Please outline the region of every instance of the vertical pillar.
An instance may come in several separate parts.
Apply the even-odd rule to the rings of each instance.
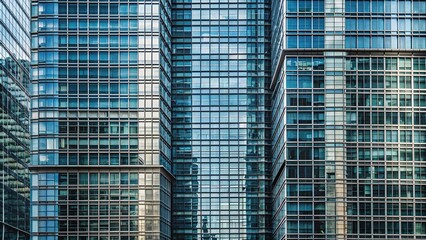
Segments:
[[[344,51],[344,31],[345,25],[344,12],[345,0],[325,0],[325,49],[328,49],[324,52],[325,62],[325,116],[326,128],[325,132],[326,140],[326,195],[327,199],[326,212],[326,227],[327,239],[346,239],[346,167],[345,132],[344,128],[345,120],[345,89],[344,66],[346,53]]]

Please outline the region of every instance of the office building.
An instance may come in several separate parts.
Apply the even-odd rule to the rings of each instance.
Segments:
[[[28,166],[30,158],[29,141],[29,105],[30,101],[29,94],[30,75],[29,71],[30,61],[30,1],[5,0],[0,2],[0,171],[0,239],[17,240],[29,240],[30,210],[30,186]]]
[[[426,234],[426,113],[426,17],[426,1],[362,0],[182,1],[119,1],[33,0],[31,6],[32,65],[31,140],[31,232],[34,240],[104,240],[181,239],[189,240],[335,239],[422,239]],[[24,32],[29,26],[1,32],[2,44],[2,89],[22,105],[4,108],[11,128],[4,131],[9,147],[3,153],[19,174],[3,167],[5,179],[19,179],[10,183],[22,197],[28,196],[25,177],[25,153],[24,144],[9,144],[29,136],[24,124],[29,112],[16,119],[14,114],[23,112],[28,101],[26,70],[29,55]],[[1,17],[7,21],[14,21],[27,15],[23,3],[13,4],[9,1],[2,1],[1,13],[15,12],[15,17]],[[3,224],[4,233],[22,225]],[[11,63],[19,71],[3,73]],[[16,151],[24,157],[16,159],[10,150]],[[14,221],[23,221],[20,214]]]
[[[426,195],[425,154],[424,150],[426,141],[424,127],[425,87],[425,23],[426,1],[397,1],[331,0],[327,1],[293,0],[292,1],[272,1],[272,60],[273,70],[272,85],[272,123],[273,225],[274,239],[422,239],[426,232],[426,211],[424,199]]]
[[[188,1],[174,0],[173,5],[173,55],[172,88],[173,102],[172,106],[173,132],[173,171],[176,179],[173,184],[173,193],[172,222],[174,239],[197,239],[210,240],[240,239],[253,240],[270,239],[270,215],[269,140],[269,109],[268,92],[270,73],[269,52],[269,27],[268,23],[269,1]]]
[[[171,239],[171,108],[171,73],[171,43],[170,4],[167,0],[144,2],[111,0],[107,1],[46,1],[32,1],[32,83],[33,89],[31,127],[31,233],[34,240],[76,239],[81,240],[107,239],[114,240]]]

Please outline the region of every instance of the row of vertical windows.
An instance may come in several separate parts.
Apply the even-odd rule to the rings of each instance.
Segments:
[[[289,124],[324,124],[324,112],[322,111],[308,112],[299,111],[297,112],[289,111],[287,112],[286,123]]]
[[[32,164],[39,165],[96,165],[137,165],[141,164],[141,160],[136,153],[131,153],[129,154],[127,153],[122,154],[114,153],[109,154],[105,153],[96,154],[98,153],[84,153],[76,154],[74,153],[66,154],[44,153],[40,153],[37,155],[33,155],[31,159]]]
[[[152,36],[148,35],[144,36],[114,35],[101,35],[89,36],[84,34],[77,36],[73,35],[69,36],[59,35],[42,35],[33,38],[32,45],[33,48],[49,48],[66,47],[95,48],[98,50],[97,48],[115,48],[126,49],[127,47],[134,48],[147,48],[151,50],[159,47],[158,36]],[[49,51],[43,51],[45,54],[52,55],[53,53]],[[83,54],[88,52],[86,51],[82,51]],[[41,51],[37,54],[43,54]],[[56,52],[55,54],[60,54]]]
[[[399,166],[383,166],[377,165],[377,163],[373,166],[368,166],[368,161],[365,166],[347,166],[347,178],[350,179],[426,179],[426,167]],[[286,177],[290,179],[298,179],[305,178],[303,179],[321,178],[325,178],[324,169],[325,168],[323,165],[315,164],[314,166],[310,165],[303,165],[288,165],[286,169],[287,173]],[[379,195],[375,194],[374,196],[376,197]],[[382,185],[383,188],[386,185]]]
[[[426,190],[426,185],[413,185],[411,181],[406,181],[405,184],[398,184],[397,181],[393,181],[393,184],[389,183],[385,185],[386,184],[353,184],[349,182],[347,185],[347,197],[377,197],[400,198],[398,197],[406,198],[419,197],[424,198],[426,193],[425,188]]]
[[[138,15],[138,4],[129,4],[125,3],[117,4],[105,4],[99,3],[101,4],[92,3],[88,4],[84,3],[76,4],[78,3],[71,3],[67,4],[63,3],[57,4],[59,3],[38,3],[38,14],[42,15],[61,14],[66,14],[70,15],[75,14],[101,14],[115,15],[119,14],[120,15]],[[158,12],[158,5],[154,5],[157,9]]]
[[[33,69],[33,73],[34,79],[46,79],[69,78],[80,78],[80,76],[86,78],[110,79],[111,78],[132,78],[136,79],[138,76],[138,71],[139,69],[135,67],[129,68],[124,67],[120,68],[116,68],[112,67],[110,68],[102,67],[104,68],[90,67],[83,67],[81,68],[71,67],[47,68],[41,67]]]
[[[325,166],[322,164],[315,164],[314,167],[310,161],[309,164],[311,165],[304,165],[300,164],[298,165],[294,164],[290,161],[286,168],[286,177],[290,179],[309,178],[324,178],[325,176]]]
[[[38,26],[32,26],[34,31],[41,31],[47,33],[53,31],[55,32],[63,30],[69,31],[72,30],[91,30],[95,31],[102,30],[108,31],[112,30],[129,31],[127,30],[134,31],[141,30],[150,31],[154,31],[158,32],[159,28],[158,21],[146,20],[139,20],[139,25],[137,20],[112,20],[87,20],[67,19],[69,20],[53,18],[55,19],[42,19],[38,20]]]
[[[151,52],[145,55],[143,54],[146,52],[139,52],[140,59],[138,56],[138,52],[134,51],[119,52],[115,51],[108,52],[106,51],[99,51],[95,52],[91,51],[87,52],[77,52],[73,51],[65,52],[56,52],[56,63],[80,63],[90,63],[88,64],[96,63],[100,64],[104,63],[111,64],[139,64],[137,63],[143,64],[154,63],[158,64],[158,60],[152,60],[151,57],[152,57]],[[47,58],[41,52],[39,62],[41,64],[45,62],[45,59],[49,61],[54,61],[54,58]]]
[[[136,240],[139,238],[136,236],[127,236],[129,235],[124,236],[124,234],[120,234],[120,236],[113,236],[109,235],[108,237],[103,236],[95,236],[91,235],[91,237],[78,235],[76,234],[71,232],[66,234],[66,236],[53,236],[47,235],[49,236],[42,235],[38,235],[33,237],[34,240],[77,240],[75,239],[82,240],[107,240],[105,239],[112,240]],[[156,233],[146,233],[145,236],[150,237],[156,237]],[[163,226],[164,222],[161,222],[161,226]],[[128,231],[128,227],[127,230],[122,229],[124,230],[122,231]],[[47,233],[42,233],[42,234],[46,234]],[[93,223],[96,224],[98,223]],[[106,232],[108,231],[103,231]]]
[[[351,18],[347,17],[345,26],[347,31],[371,31],[375,32],[378,31],[390,31],[395,32],[399,31],[400,32],[405,31],[409,32],[414,31],[412,32],[426,31],[426,19],[401,18]]]
[[[319,196],[325,196],[325,184],[288,184],[287,187],[287,196],[291,197],[300,196],[298,197]]]
[[[348,221],[348,233],[371,234],[413,234],[426,234],[426,224],[422,222],[412,222],[390,221]],[[365,237],[372,237],[369,235]]]
[[[412,102],[413,95],[409,94],[368,94],[363,94],[346,94],[346,100],[347,106],[385,106],[389,107],[394,106],[406,107],[417,106],[424,106],[425,95],[414,95],[414,100]],[[305,97],[305,95],[302,96]]]
[[[119,149],[123,150],[128,149],[138,149],[138,138],[130,138],[126,137],[127,138],[103,138],[97,139],[99,138],[71,138],[67,139],[63,138],[60,139],[59,149],[78,149],[76,148],[83,149]],[[43,149],[38,149],[41,150]]]
[[[325,139],[325,134],[324,130],[306,130],[302,129],[296,130],[291,129],[287,130],[287,141],[324,141]]]
[[[385,215],[386,213],[391,216],[413,216],[414,214],[417,216],[425,216],[426,212],[426,204],[422,203],[416,203],[414,208],[414,204],[412,203],[371,203],[359,202],[361,203],[353,203],[349,204],[348,209],[348,215]]]
[[[38,181],[33,183],[34,186],[39,186],[62,185],[86,185],[90,184],[99,185],[126,185],[128,184],[133,185],[137,185],[139,182],[139,173],[39,173],[34,175],[33,176],[33,180]]]
[[[139,182],[139,174],[137,173],[79,173],[59,173],[59,177],[58,184],[61,185],[99,185],[97,184],[104,185],[126,185],[128,184],[133,185],[137,185]]]
[[[311,18],[303,17],[295,18],[289,17],[285,20],[287,20],[287,31],[295,30],[304,31],[309,31],[314,30],[312,31],[324,30],[324,18]]]
[[[362,202],[358,203],[352,203],[348,204],[348,215],[371,215],[375,216],[386,215],[386,213],[391,216],[426,216],[426,205],[421,203],[417,204],[415,208],[413,203],[401,203],[403,204],[395,203],[365,203]],[[316,204],[313,206],[312,202],[301,202],[297,203],[291,203],[287,204],[287,213],[290,215],[325,215],[325,210],[324,204]]]
[[[346,36],[346,45],[345,43],[346,48],[376,48],[399,49],[422,49],[426,48],[426,39],[421,36],[416,37],[408,36],[400,35],[402,36],[373,36],[367,35],[369,36],[357,36]]]
[[[300,75],[287,75],[286,78],[286,88],[303,88],[307,89],[314,88],[324,88],[324,76],[301,75]]]
[[[389,109],[380,109],[383,111],[378,111],[375,109],[371,111],[363,109],[357,112],[350,109],[346,113],[346,123],[349,124],[392,124],[409,125],[413,125],[413,112],[402,112],[398,113]],[[421,125],[425,124],[425,118],[421,115],[415,115],[416,119],[415,120],[415,125]]]
[[[426,150],[419,148],[412,149],[406,148],[400,148],[402,149],[394,148],[386,148],[388,149],[380,148],[352,148],[348,147],[347,150],[347,159],[351,161],[356,161],[360,160],[365,161],[372,161],[370,160],[376,161],[380,160],[393,161],[397,161],[402,158],[404,161],[408,159],[414,159],[414,161],[426,161]]]
[[[289,71],[310,71],[315,70],[313,71],[320,70],[324,71],[324,58],[294,57],[288,57],[286,60],[286,70]]]
[[[426,143],[426,132],[414,130],[414,132],[411,130],[400,130],[402,131],[394,130],[357,130],[359,131],[353,130],[347,130],[347,141],[350,142],[393,142],[398,143],[396,142],[419,143]]]
[[[413,185],[411,184],[412,180],[407,183],[411,185],[400,184],[386,184],[388,185],[380,184],[355,184],[347,183],[347,196],[350,197],[392,197],[396,198],[401,197],[406,197],[410,198],[415,197],[420,197],[424,198],[426,193],[426,186],[422,185]]]
[[[401,166],[386,166],[388,167],[380,166],[347,166],[347,175],[348,179],[391,179],[426,179],[426,168],[424,167]]]
[[[290,0],[288,1],[287,2],[287,12],[290,13],[311,13],[311,12],[315,13],[319,13],[324,12],[324,1],[322,0]]]
[[[39,150],[43,151],[44,150],[71,149],[119,149],[123,150],[128,149],[138,149],[138,138],[100,138],[102,139],[94,138],[71,138],[69,139],[61,138],[58,144],[58,139],[54,138],[44,138],[40,137],[35,139],[32,139],[31,150],[35,151]],[[153,142],[158,145],[158,140]],[[147,150],[150,146],[146,146]]]
[[[289,35],[287,37],[287,47],[290,48],[324,48],[324,36],[322,35],[315,36],[309,35],[299,35],[295,36]]]
[[[399,13],[414,14],[412,13],[418,14],[426,12],[426,2],[422,1],[402,0],[404,1],[390,0],[346,0],[345,3],[346,4],[345,11],[348,13],[370,13],[368,12],[377,13]]]
[[[134,135],[138,133],[138,122],[118,122],[114,121],[106,122],[79,122],[69,121],[67,122],[59,122],[59,133],[71,133],[69,134],[78,133],[82,134],[87,133],[95,133],[100,135],[107,134],[113,135],[122,134],[127,134]],[[39,122],[40,127],[43,122]],[[58,127],[57,122],[55,127]]]
[[[67,99],[59,98],[41,98],[39,99],[33,99],[32,104],[32,109],[45,108],[65,108],[74,109],[78,108],[87,109],[123,109],[138,109],[138,100],[140,99],[134,98],[89,98],[91,99],[83,98],[78,99],[76,98],[71,98]],[[151,108],[153,106],[147,104],[147,101],[145,101],[145,107]]]
[[[41,83],[33,84],[33,94],[36,95],[41,94],[40,95],[65,94],[71,95],[76,94],[110,94],[133,95],[138,94],[138,87],[136,83],[91,83],[80,81],[77,83]],[[158,92],[157,85],[153,84],[154,92]],[[149,92],[148,90],[144,92]]]
[[[75,220],[63,221],[59,221],[59,231],[68,232],[66,231],[73,232],[79,232],[108,231],[126,231],[126,232],[130,231],[135,232],[139,230],[140,225],[136,219],[130,220],[105,220],[101,219],[103,220],[95,221],[91,220],[90,222],[86,220],[77,221]],[[102,209],[100,216],[112,215],[114,214],[109,214]],[[151,220],[146,220],[145,224],[149,225],[155,222]],[[154,230],[158,230],[148,226],[147,230],[153,231]],[[89,215],[84,213],[83,208],[79,215]],[[137,209],[132,209],[132,213],[137,212]],[[91,210],[90,215],[93,215]],[[98,206],[102,208],[104,206]],[[127,240],[127,237],[123,238]],[[134,205],[130,207],[135,207]]]
[[[325,159],[325,148],[317,147],[313,148],[309,147],[298,147],[300,148],[294,147],[288,147],[287,150],[287,159],[290,160],[321,160]]]
[[[288,94],[287,97],[287,106],[324,106],[324,94],[298,94],[300,95],[294,94]]]
[[[229,9],[229,6],[227,6],[227,9],[204,9],[199,10],[192,6],[192,10],[188,11],[189,10],[177,10],[173,12],[173,17],[182,20],[192,19],[193,20],[234,20],[263,19],[265,15],[262,10],[256,9],[242,9],[238,10],[236,9]]]
[[[412,58],[404,57],[396,58],[398,57],[385,57],[387,58],[375,57],[371,58],[367,57],[350,57],[346,59],[346,70],[395,70],[426,70],[426,58],[420,58],[416,57]]]
[[[346,84],[347,88],[384,88],[407,89],[426,89],[426,76],[413,76],[415,77],[409,76],[388,76],[390,75],[385,76],[381,75],[382,76],[370,75],[348,75],[346,78]]]
[[[287,213],[290,215],[313,215],[311,214],[319,215],[324,215],[325,213],[325,203],[319,203],[314,205],[312,202],[303,202],[295,203],[292,202],[287,204]]]

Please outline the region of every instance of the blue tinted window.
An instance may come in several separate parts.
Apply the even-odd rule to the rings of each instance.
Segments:
[[[372,12],[375,13],[383,13],[384,11],[384,1],[382,0],[376,0],[372,1]]]
[[[287,21],[287,30],[297,30],[297,18],[288,18]]]
[[[312,86],[312,81],[311,76],[299,76],[299,88],[311,88]]]
[[[358,0],[358,12],[370,12],[370,0]]]
[[[313,12],[324,12],[324,1],[322,0],[313,0]]]
[[[297,0],[291,0],[287,1],[287,11],[290,12],[297,12],[297,7],[298,5]]]
[[[293,75],[289,75],[288,77],[287,75],[286,87],[289,88],[296,88],[297,86],[297,76]]]
[[[313,48],[324,48],[324,36],[314,36],[313,39]]]
[[[324,30],[324,18],[313,18],[313,29],[316,30]]]
[[[290,48],[297,48],[297,36],[287,36],[287,47]]]
[[[299,36],[299,48],[310,48],[312,45],[312,37],[310,36]]]
[[[345,40],[346,42],[345,47],[348,48],[356,48],[356,37],[352,36],[346,36]]]

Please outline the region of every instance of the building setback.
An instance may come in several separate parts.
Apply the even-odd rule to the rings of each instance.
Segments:
[[[32,214],[31,231],[34,240],[73,239],[85,240],[100,239],[122,240],[151,239],[171,239],[171,130],[170,61],[171,57],[170,20],[171,5],[167,0],[145,2],[127,1],[32,1],[32,45],[33,73],[31,174]]]
[[[30,159],[29,138],[29,105],[30,101],[29,92],[30,80],[29,76],[30,56],[30,1],[22,1],[9,0],[0,2],[0,239],[21,240],[29,239],[30,226],[30,185],[28,165]]]

